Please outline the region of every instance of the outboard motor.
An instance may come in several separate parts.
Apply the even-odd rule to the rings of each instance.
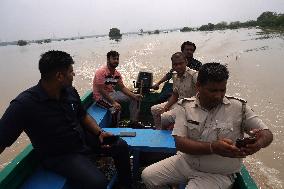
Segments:
[[[153,82],[153,74],[149,72],[139,72],[136,82],[136,85],[134,81],[134,87],[137,88],[137,93],[141,93],[141,89],[142,90],[142,94],[146,94],[149,93],[151,88],[152,88]]]

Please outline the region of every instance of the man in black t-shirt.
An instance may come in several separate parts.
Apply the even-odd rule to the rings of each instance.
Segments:
[[[47,168],[56,172],[76,182],[85,188],[107,189],[107,179],[100,171],[89,157],[93,154],[103,153],[113,157],[116,165],[120,185],[127,189],[131,189],[131,175],[128,145],[124,140],[120,139],[113,145],[102,145],[105,138],[113,135],[103,131],[92,117],[88,115],[81,103],[79,95],[76,90],[72,85],[74,75],[73,66],[74,62],[72,58],[68,53],[60,51],[49,51],[41,55],[39,62],[39,68],[41,75],[41,79],[37,85],[23,92],[11,102],[0,121],[0,154],[7,147],[12,145],[23,131],[27,134],[30,139],[35,151],[39,156],[43,165]]]

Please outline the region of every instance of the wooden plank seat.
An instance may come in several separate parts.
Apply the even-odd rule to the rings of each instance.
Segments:
[[[69,180],[62,176],[46,169],[40,166],[36,169],[36,170],[24,183],[20,188],[21,189],[81,189],[82,187]],[[104,108],[97,106],[94,102],[87,110],[87,111],[97,122],[101,127],[107,127],[111,122],[110,114],[108,110]],[[117,179],[117,175],[115,174],[111,179],[108,185],[107,189],[111,189]]]

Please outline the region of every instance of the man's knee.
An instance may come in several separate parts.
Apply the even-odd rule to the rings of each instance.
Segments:
[[[147,167],[142,171],[141,176],[142,179],[144,184],[149,185],[155,185],[155,184],[152,179],[154,175],[153,172],[150,167]]]
[[[120,148],[124,148],[128,149],[128,145],[126,141],[120,138],[119,139],[117,143],[117,144]]]
[[[171,125],[175,123],[175,119],[174,118],[170,113],[166,112],[162,114],[161,117],[161,122],[162,128],[166,128]]]
[[[151,178],[150,175],[151,174],[149,170],[148,171],[148,167],[147,167],[142,171],[141,176],[141,178],[145,184],[149,182],[148,179]]]
[[[129,155],[129,147],[126,141],[120,138],[117,142],[116,145],[113,146],[112,150],[114,154],[120,155],[125,154]]]
[[[151,107],[151,111],[152,115],[154,115],[159,114],[159,107],[158,109],[157,105],[155,105]]]

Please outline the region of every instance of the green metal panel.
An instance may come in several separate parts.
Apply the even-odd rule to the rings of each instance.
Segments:
[[[81,98],[82,104],[85,106],[86,110],[88,106],[89,107],[93,102],[93,95],[92,91],[87,91]]]
[[[15,189],[19,187],[25,180],[29,175],[31,175],[34,169],[38,164],[38,160],[36,160],[35,155],[33,151],[32,145],[28,145],[16,158],[12,160],[12,162],[5,167],[0,173],[0,188],[3,189]]]
[[[244,164],[241,169],[241,172],[237,174],[237,177],[234,185],[234,189],[258,189],[258,188],[252,177],[251,177],[249,173],[245,167]]]

